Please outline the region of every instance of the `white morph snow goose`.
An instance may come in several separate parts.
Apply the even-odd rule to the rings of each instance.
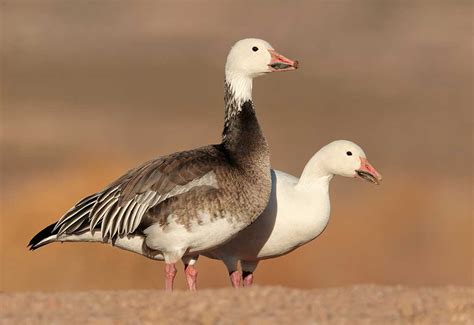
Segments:
[[[286,173],[276,170],[272,170],[272,191],[268,205],[260,217],[253,223],[228,242],[216,248],[203,254],[208,257],[222,260],[228,269],[232,285],[240,288],[243,279],[243,285],[247,286],[252,284],[254,271],[260,260],[276,257],[286,254],[314,239],[323,232],[329,220],[330,210],[329,184],[334,175],[349,177],[359,177],[376,184],[381,181],[382,177],[369,163],[363,150],[353,142],[343,140],[339,140],[326,145],[313,156],[306,165],[299,179]],[[242,274],[238,271],[237,266],[239,260],[241,264]]]
[[[256,219],[267,205],[271,188],[269,149],[256,117],[252,97],[252,78],[276,71],[296,70],[298,63],[278,54],[268,42],[258,39],[245,39],[237,42],[229,52],[225,68],[225,119],[222,142],[188,151],[175,153],[149,161],[129,171],[104,189],[81,200],[56,222],[39,232],[29,243],[29,248],[33,250],[52,242],[82,241],[87,242],[108,242],[118,247],[144,255],[150,258],[165,261],[165,288],[171,291],[176,272],[175,263],[182,257],[186,267],[186,275],[190,289],[195,289],[196,270],[192,266],[198,253],[217,246],[228,240]]]

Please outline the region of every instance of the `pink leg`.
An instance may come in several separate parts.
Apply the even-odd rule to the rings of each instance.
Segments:
[[[253,282],[253,274],[254,273],[250,272],[243,271],[243,283],[244,287],[247,287],[252,286]]]
[[[188,284],[188,287],[190,291],[195,291],[197,290],[196,286],[198,270],[192,265],[186,265],[185,268],[186,279]]]
[[[230,273],[230,279],[233,287],[236,288],[240,288],[241,286],[242,280],[242,276],[240,272],[236,270]]]
[[[173,284],[176,273],[176,270],[175,263],[167,263],[165,266],[165,290],[169,292],[171,292],[173,289]]]

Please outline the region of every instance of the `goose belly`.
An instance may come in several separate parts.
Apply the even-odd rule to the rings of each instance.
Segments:
[[[257,260],[266,259],[279,256],[286,254],[307,243],[315,238],[322,233],[326,226],[329,218],[329,213],[322,218],[310,224],[304,224],[298,225],[298,220],[291,218],[280,218],[275,221],[263,214],[257,221],[242,231],[235,237],[229,241],[209,252],[204,253],[205,256],[217,259],[224,259],[227,257],[232,257],[241,260]]]
[[[260,260],[280,256],[290,252],[314,239],[323,232],[329,220],[330,212],[329,198],[327,192],[317,193],[312,193],[305,195],[288,190],[280,184],[278,195],[273,196],[268,206],[255,222],[243,230],[233,239],[209,252],[203,253],[210,258],[223,259],[230,257],[241,260]]]
[[[232,238],[241,230],[248,225],[243,222],[235,221],[241,218],[212,217],[207,213],[200,213],[198,218],[186,224],[181,223],[171,216],[168,218],[169,222],[164,225],[156,223],[148,227],[144,232],[146,236],[146,245],[151,249],[167,252],[184,250],[190,253],[204,251],[222,244]]]

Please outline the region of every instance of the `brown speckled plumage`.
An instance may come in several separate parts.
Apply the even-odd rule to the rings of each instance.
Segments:
[[[211,222],[225,217],[229,223],[237,222],[241,225],[248,225],[262,212],[268,201],[271,186],[269,152],[268,146],[258,123],[251,100],[239,104],[231,92],[230,88],[226,83],[225,92],[226,115],[222,143],[160,157],[131,170],[101,191],[82,200],[59,220],[51,233],[58,236],[78,234],[99,229],[105,241],[132,235],[143,235],[144,230],[157,223],[165,231],[170,222],[182,225],[189,231],[192,223],[201,224],[199,212],[206,211],[211,217]],[[150,255],[155,253],[150,247]],[[32,239],[32,248],[36,248]],[[36,238],[37,243],[42,238]]]

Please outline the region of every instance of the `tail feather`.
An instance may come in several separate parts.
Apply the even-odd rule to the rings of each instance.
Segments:
[[[82,233],[66,235],[58,235],[58,230],[54,228],[56,224],[52,224],[45,228],[32,238],[28,245],[30,250],[35,250],[43,246],[57,241],[64,242],[86,242],[105,243],[109,243],[116,247],[120,248],[124,250],[136,253],[154,260],[163,260],[164,258],[160,252],[147,248],[145,242],[145,237],[139,234],[120,238],[110,239],[104,240],[99,228],[95,233],[90,232],[87,225],[82,229]]]
[[[42,230],[32,238],[27,246],[30,250],[34,250],[43,246],[50,243],[55,241],[58,233],[57,229],[55,229],[56,223],[53,223]]]
[[[102,192],[99,192],[86,197],[81,200],[72,208],[63,215],[57,222],[50,225],[42,230],[32,238],[27,247],[31,250],[34,250],[50,243],[57,241],[76,241],[87,240],[97,241],[93,233],[98,229],[100,230],[102,222],[101,220],[95,221],[93,228],[91,225],[92,212]],[[92,233],[89,235],[85,235],[85,237],[80,237],[86,232],[91,232],[92,229]],[[109,238],[107,236],[101,239],[105,242],[107,242]]]

